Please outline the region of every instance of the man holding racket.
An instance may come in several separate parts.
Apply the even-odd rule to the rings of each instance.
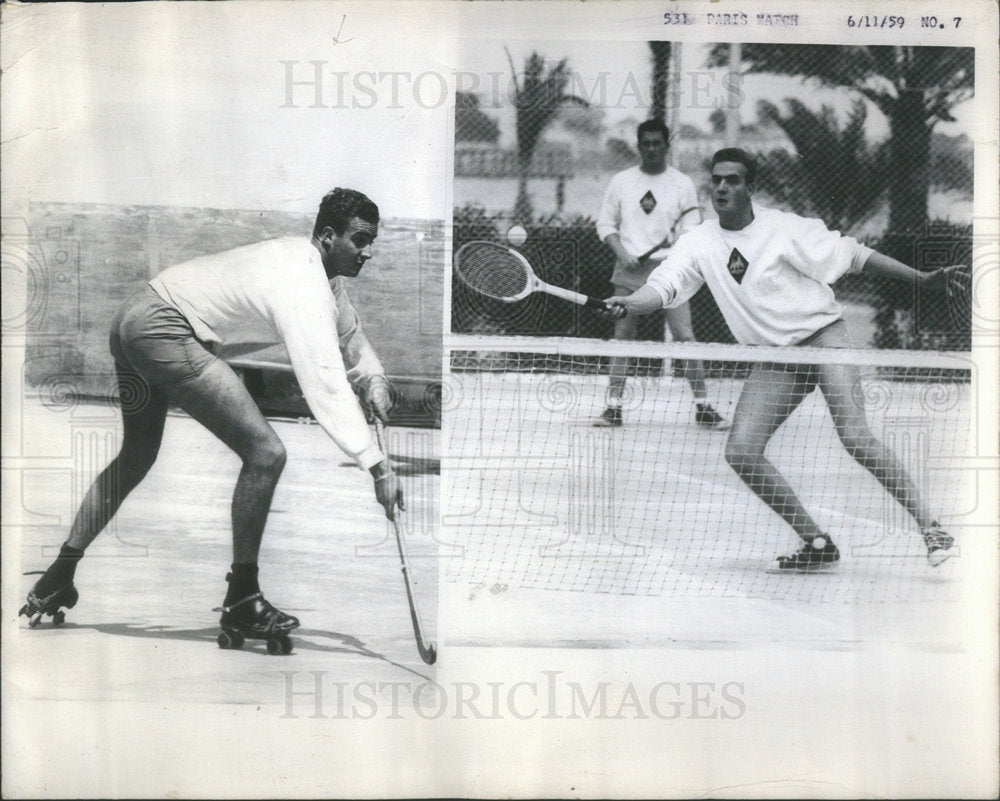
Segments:
[[[623,295],[633,292],[645,283],[647,277],[665,257],[670,246],[678,236],[698,225],[701,220],[696,188],[691,179],[665,162],[669,147],[669,129],[659,120],[652,119],[640,123],[637,132],[640,164],[616,174],[608,185],[597,222],[597,234],[615,252],[616,262],[612,277],[613,295]],[[712,429],[728,428],[727,422],[708,402],[704,368],[699,360],[678,360],[677,367],[690,384],[696,403],[695,419],[698,425]],[[622,402],[629,366],[628,358],[616,357],[611,360],[608,405],[595,425],[616,427],[623,425]],[[685,303],[665,310],[666,321],[674,341],[695,341],[689,304]],[[627,317],[615,321],[615,339],[634,340],[638,338],[638,323],[634,318]]]
[[[76,566],[89,546],[156,461],[169,403],[175,404],[207,428],[243,459],[232,502],[233,561],[220,624],[226,629],[291,647],[286,633],[299,625],[297,619],[278,610],[262,596],[258,582],[258,553],[273,494],[286,460],[285,448],[234,371],[214,354],[219,346],[284,345],[311,412],[340,449],[373,476],[375,496],[391,520],[403,503],[402,491],[385,455],[377,448],[352,388],[357,389],[377,417],[385,422],[391,407],[391,390],[378,358],[363,332],[341,277],[356,277],[371,254],[379,223],[378,207],[359,191],[337,188],[321,201],[312,237],[285,237],[218,253],[167,268],[122,305],[112,324],[110,343],[120,392],[124,434],[121,450],[90,487],[59,556],[34,586],[21,613],[33,618],[75,605],[78,595],[73,583]]]
[[[719,219],[706,221],[677,240],[668,257],[635,293],[607,299],[616,315],[638,315],[683,303],[707,283],[736,339],[741,343],[776,346],[850,347],[847,327],[830,285],[847,272],[863,271],[942,290],[958,266],[922,273],[827,228],[822,221],[759,207],[752,202],[757,166],[750,154],[732,147],[715,152],[712,161],[712,201]],[[869,430],[862,403],[854,390],[861,378],[857,364],[800,365],[771,363],[754,365],[739,398],[725,452],[728,463],[753,492],[788,523],[804,543],[791,555],[776,558],[772,571],[809,572],[834,567],[841,556],[831,537],[822,531],[797,498],[791,486],[766,457],[764,452],[772,435],[817,385],[822,391],[841,442],[853,458],[868,470],[912,517],[923,535],[929,563],[935,567],[953,555],[954,539],[939,526],[903,465]]]

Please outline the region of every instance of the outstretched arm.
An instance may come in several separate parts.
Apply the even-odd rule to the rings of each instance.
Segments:
[[[629,296],[614,296],[606,299],[612,317],[619,319],[629,315],[642,315],[651,313],[663,307],[663,300],[658,291],[648,285],[644,285]]]
[[[872,252],[862,268],[864,272],[897,280],[909,281],[918,286],[931,289],[943,289],[950,275],[958,270],[963,269],[963,265],[955,265],[941,268],[931,271],[918,271],[893,258],[877,252]]]

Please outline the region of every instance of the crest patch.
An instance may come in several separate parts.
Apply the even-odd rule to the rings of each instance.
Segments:
[[[728,271],[738,284],[741,284],[744,276],[749,265],[745,257],[734,247],[728,260]]]
[[[640,200],[640,205],[646,215],[650,214],[655,209],[657,202],[651,191],[647,191],[644,196]]]

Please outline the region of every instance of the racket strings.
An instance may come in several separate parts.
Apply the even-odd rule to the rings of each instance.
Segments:
[[[527,289],[530,279],[528,271],[519,259],[505,248],[488,243],[471,243],[461,248],[457,256],[456,271],[462,280],[471,288],[477,292],[491,298],[502,299],[515,297]]]
[[[955,270],[948,278],[946,286],[946,295],[949,309],[953,321],[958,324],[968,324],[971,320],[973,309],[973,278],[971,269],[966,267],[963,269]]]

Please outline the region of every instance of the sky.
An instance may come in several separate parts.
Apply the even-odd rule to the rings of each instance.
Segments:
[[[334,71],[441,72],[449,68],[432,55],[446,47],[447,26],[434,26],[433,14],[420,19],[413,38],[386,37],[373,19],[355,10],[347,21],[336,5],[227,3],[211,4],[138,3],[101,6],[42,5],[5,10],[2,109],[5,205],[25,198],[49,201],[179,205],[297,211],[314,210],[322,194],[336,185],[352,186],[378,198],[385,216],[441,218],[445,212],[447,102],[437,102],[433,77],[423,82],[423,105],[406,96],[395,105],[389,92],[365,109],[366,95],[359,95],[358,107],[336,108]],[[322,107],[316,109],[314,87],[293,86],[290,104],[287,82],[314,78],[313,61],[323,62]]]

